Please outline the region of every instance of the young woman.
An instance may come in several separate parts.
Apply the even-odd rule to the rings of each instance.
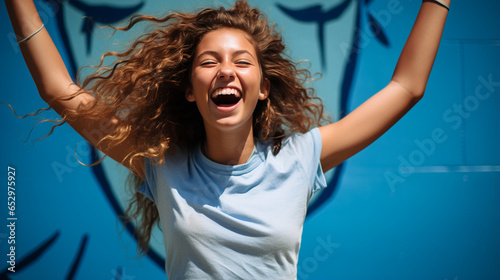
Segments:
[[[43,26],[31,1],[5,0],[20,47],[41,96],[67,122],[93,145],[131,170],[139,178],[134,198],[127,214],[137,219],[139,242],[142,252],[147,251],[152,225],[161,222],[166,250],[166,271],[169,279],[262,279],[292,279],[297,277],[297,261],[303,224],[309,199],[315,191],[327,185],[323,173],[365,148],[386,131],[422,98],[438,48],[450,1],[424,1],[389,84],[342,120],[322,126],[324,120],[322,103],[303,84],[310,77],[307,71],[298,69],[284,54],[285,47],[281,39],[258,10],[250,8],[245,1],[238,1],[232,9],[207,9],[195,14],[174,13],[162,18],[143,16],[132,18],[125,31],[141,21],[152,21],[158,26],[153,32],[143,35],[124,53],[107,53],[102,56],[114,56],[117,60],[108,68],[101,68],[79,85],[73,83],[59,54]],[[102,139],[95,139],[93,130],[99,130]]]

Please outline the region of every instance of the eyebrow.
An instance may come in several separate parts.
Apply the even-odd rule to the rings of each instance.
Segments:
[[[218,52],[209,50],[207,51],[205,51],[198,55],[197,58],[198,60],[201,56],[206,55],[210,55],[218,57],[220,57],[220,55]],[[249,51],[245,50],[238,50],[233,53],[233,56],[237,56],[241,54],[247,54],[249,55],[255,60],[254,54],[253,56]]]

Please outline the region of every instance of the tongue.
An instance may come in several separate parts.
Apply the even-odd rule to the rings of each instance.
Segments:
[[[230,94],[232,95],[219,95],[214,98],[212,98],[213,102],[218,106],[227,107],[231,106],[237,103],[240,99],[239,97],[235,97],[237,96]]]

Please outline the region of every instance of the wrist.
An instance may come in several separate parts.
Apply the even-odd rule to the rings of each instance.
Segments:
[[[448,10],[449,10],[449,8],[451,0],[423,0],[423,2],[429,2],[434,3],[441,6],[442,7]]]

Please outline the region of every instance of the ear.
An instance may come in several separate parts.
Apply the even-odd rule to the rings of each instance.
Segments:
[[[191,89],[192,88],[190,88],[186,90],[185,95],[186,100],[190,102],[195,102],[195,98],[193,93]]]
[[[270,88],[270,83],[269,79],[265,78],[262,82],[259,94],[259,100],[265,100],[269,96]]]

